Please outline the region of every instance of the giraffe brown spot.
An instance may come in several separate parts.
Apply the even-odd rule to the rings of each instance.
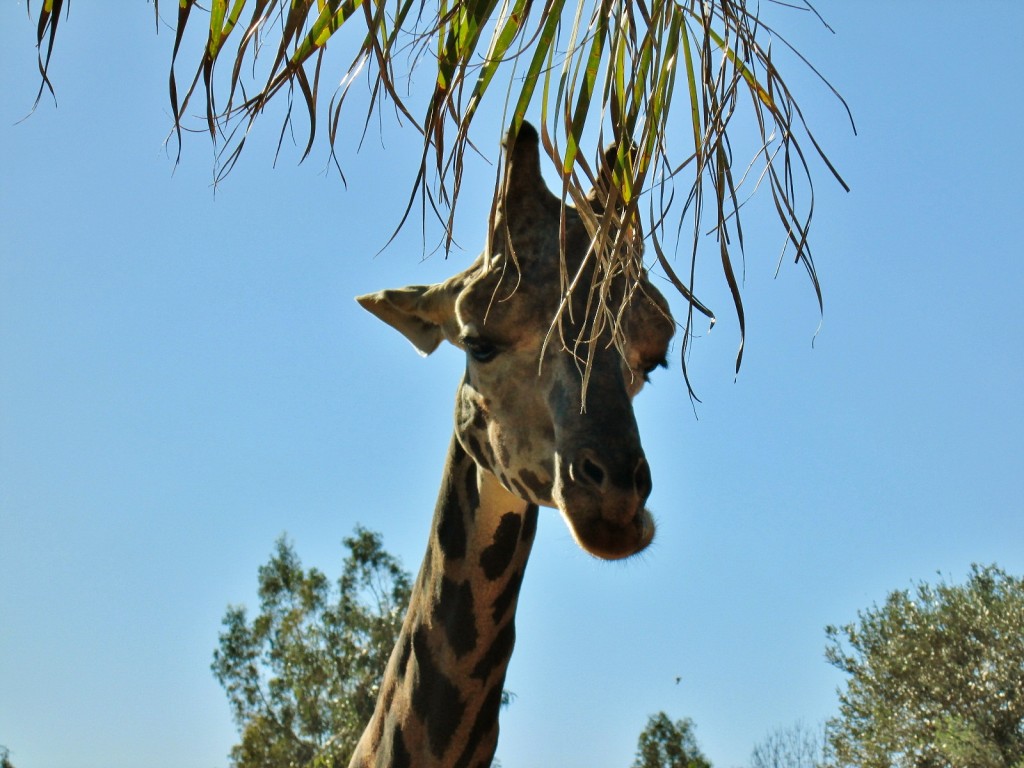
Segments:
[[[526,469],[521,469],[518,475],[518,480],[532,492],[532,498],[543,499],[550,495],[550,487],[544,484],[533,471]],[[529,496],[524,496],[524,498],[529,498]]]
[[[494,601],[492,605],[492,620],[496,626],[500,622],[518,596],[521,587],[524,574],[524,570],[519,570],[512,574],[504,588]]]
[[[476,465],[470,462],[467,467],[463,479],[464,491],[466,495],[465,502],[469,520],[472,521],[475,517],[476,511],[479,506],[479,490],[477,478]]]
[[[476,679],[486,680],[498,665],[510,658],[515,640],[515,623],[510,621],[500,630],[491,646],[474,667],[471,676]]]
[[[451,579],[443,578],[439,599],[434,608],[434,619],[443,626],[449,644],[455,654],[456,658],[460,658],[476,647],[478,636],[475,620],[473,591],[468,580],[457,584]]]
[[[405,678],[408,672],[408,665],[412,650],[412,642],[410,636],[403,633],[399,643],[397,670],[398,674],[401,678]]]
[[[468,768],[470,762],[483,740],[487,737],[492,737],[491,741],[496,743],[496,739],[492,736],[495,732],[500,710],[504,680],[496,683],[488,693],[479,711],[468,736],[466,745],[459,759],[455,764],[455,768]],[[494,753],[483,756],[483,763],[489,766]]]
[[[539,510],[537,505],[531,504],[527,509],[524,515],[521,536],[521,542],[526,545],[532,545],[537,529]]]
[[[502,575],[508,568],[515,554],[522,522],[518,514],[510,512],[503,515],[494,536],[492,544],[485,548],[480,557],[480,563],[487,578],[493,581]]]
[[[450,469],[446,473],[448,477],[438,500],[437,510],[438,522],[436,526],[438,542],[445,556],[452,559],[460,559],[465,556],[467,543],[466,529],[458,492]],[[465,453],[456,441],[450,461],[454,463],[464,463]]]
[[[521,499],[527,500],[531,498],[531,496],[527,488],[515,478],[503,478],[504,480],[503,484],[507,487],[510,486]]]
[[[426,630],[421,627],[413,637],[413,648],[418,674],[413,684],[412,703],[415,713],[424,723],[430,749],[436,757],[441,758],[447,750],[464,714],[465,704],[456,685],[443,673],[430,651]]]
[[[497,456],[502,466],[507,466],[511,464],[512,460],[512,456],[507,444],[503,442],[498,444],[497,452]]]
[[[371,742],[375,749],[380,745],[383,740],[384,734],[385,720],[382,716],[374,719],[374,727],[371,737]],[[382,705],[386,708],[390,708],[393,701],[397,685],[397,680],[391,680],[382,691],[379,699]]]
[[[451,499],[447,499],[441,511],[441,519],[437,529],[438,541],[446,557],[452,559],[460,559],[465,556],[466,548],[466,533],[464,520],[457,504]]]
[[[486,432],[487,428],[487,421],[484,413],[482,409],[476,408],[473,415],[472,421],[472,425],[478,432]]]
[[[398,688],[399,681],[405,678],[408,672],[408,664],[412,648],[411,639],[408,634],[402,633],[393,651],[395,664],[391,676],[384,679],[379,696],[382,712],[390,709]],[[372,735],[372,743],[376,747],[383,743],[385,723],[385,717],[377,717],[373,719],[374,729]]]
[[[494,451],[486,437],[488,426],[487,417],[483,410],[467,399],[458,398],[456,408],[457,434],[464,440],[467,451],[481,466],[494,467],[496,463]]]
[[[474,434],[466,434],[464,437],[467,449],[472,456],[478,461],[482,463],[486,463],[486,459],[481,444]]]
[[[384,763],[394,768],[411,768],[411,756],[404,740],[404,735],[401,726],[396,724],[392,732],[392,736],[390,745],[391,751],[391,760]]]

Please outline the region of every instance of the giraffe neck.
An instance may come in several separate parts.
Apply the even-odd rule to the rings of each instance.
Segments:
[[[490,766],[497,745],[499,712],[507,667],[511,658],[515,636],[514,619],[520,587],[536,529],[538,508],[507,492],[491,473],[479,467],[453,436],[432,526],[431,536],[401,632],[386,669],[375,711],[350,762],[350,768],[442,768],[483,768]]]

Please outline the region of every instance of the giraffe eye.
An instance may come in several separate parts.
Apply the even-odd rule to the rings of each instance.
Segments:
[[[469,355],[478,362],[485,363],[493,359],[498,354],[498,349],[496,345],[486,340],[475,337],[466,337],[462,341]]]
[[[667,367],[667,360],[663,358],[660,360],[644,365],[641,370],[643,374],[644,382],[650,382],[650,374],[659,367]]]

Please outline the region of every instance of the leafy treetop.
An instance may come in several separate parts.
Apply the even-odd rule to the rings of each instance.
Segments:
[[[230,753],[236,768],[274,768],[285,765],[301,768],[329,768],[345,766],[374,708],[382,675],[401,626],[410,591],[410,578],[394,557],[384,551],[379,535],[358,526],[353,535],[343,541],[348,551],[338,583],[333,584],[316,568],[304,570],[290,543],[283,537],[277,541],[271,560],[259,569],[260,612],[250,621],[244,606],[228,608],[211,669],[226,691],[242,738]]]
[[[918,584],[915,589],[891,592],[884,604],[859,613],[857,622],[828,629],[827,660],[850,677],[840,696],[840,715],[828,723],[835,765],[869,768],[1024,768],[1024,580],[1009,575],[995,566],[974,566],[965,584]]]
[[[663,711],[649,717],[646,725],[638,739],[636,758],[631,768],[711,768],[711,764],[703,754],[697,744],[693,721],[687,718],[673,722]]]

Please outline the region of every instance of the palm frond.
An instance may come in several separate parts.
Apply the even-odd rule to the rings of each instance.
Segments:
[[[33,106],[33,110],[37,107],[45,89],[55,98],[55,92],[52,83],[49,78],[49,67],[64,0],[43,0],[38,17],[36,37],[37,41],[38,59],[38,64],[41,80],[39,89]],[[27,1],[26,8],[31,16],[31,3]]]
[[[684,376],[696,312],[714,322],[714,314],[696,296],[695,275],[702,237],[712,235],[740,328],[735,370],[742,364],[745,324],[742,284],[743,234],[741,189],[767,187],[791,257],[805,267],[820,309],[823,299],[809,242],[817,163],[846,189],[846,185],[811,131],[771,52],[775,40],[821,79],[850,114],[840,95],[801,54],[761,18],[761,5],[740,0],[576,0],[574,7],[565,0],[441,0],[436,7],[405,0],[212,0],[207,11],[194,0],[179,0],[168,87],[179,152],[192,97],[202,94],[205,128],[219,148],[218,180],[228,174],[243,150],[251,126],[274,99],[286,104],[282,135],[293,126],[293,107],[302,104],[307,132],[302,157],[313,151],[318,125],[325,122],[331,160],[341,169],[335,148],[347,117],[342,111],[356,75],[367,73],[371,89],[366,124],[384,99],[423,141],[423,151],[403,223],[417,199],[431,207],[451,237],[467,150],[473,146],[472,126],[482,104],[504,99],[508,125],[515,134],[530,109],[540,109],[542,146],[560,177],[562,198],[582,209],[595,240],[598,280],[591,287],[599,321],[617,327],[606,301],[612,278],[640,276],[645,246],[687,303],[682,350]],[[53,88],[48,71],[63,0],[42,0],[37,33],[42,91]],[[327,45],[335,41],[353,54],[322,117],[321,70]],[[412,68],[434,70],[426,103],[413,104],[398,85]],[[733,118],[753,115],[753,157],[734,163]],[[180,86],[185,32],[205,23],[204,48],[189,55],[195,70]],[[765,5],[810,13],[825,23],[808,0],[765,0]],[[679,242],[690,242],[688,269],[678,268],[673,255]],[[585,205],[589,188],[598,188],[594,208]],[[215,68],[227,58],[231,73],[219,77]],[[672,115],[679,86],[682,114]],[[608,143],[615,149],[603,156],[599,148]]]

